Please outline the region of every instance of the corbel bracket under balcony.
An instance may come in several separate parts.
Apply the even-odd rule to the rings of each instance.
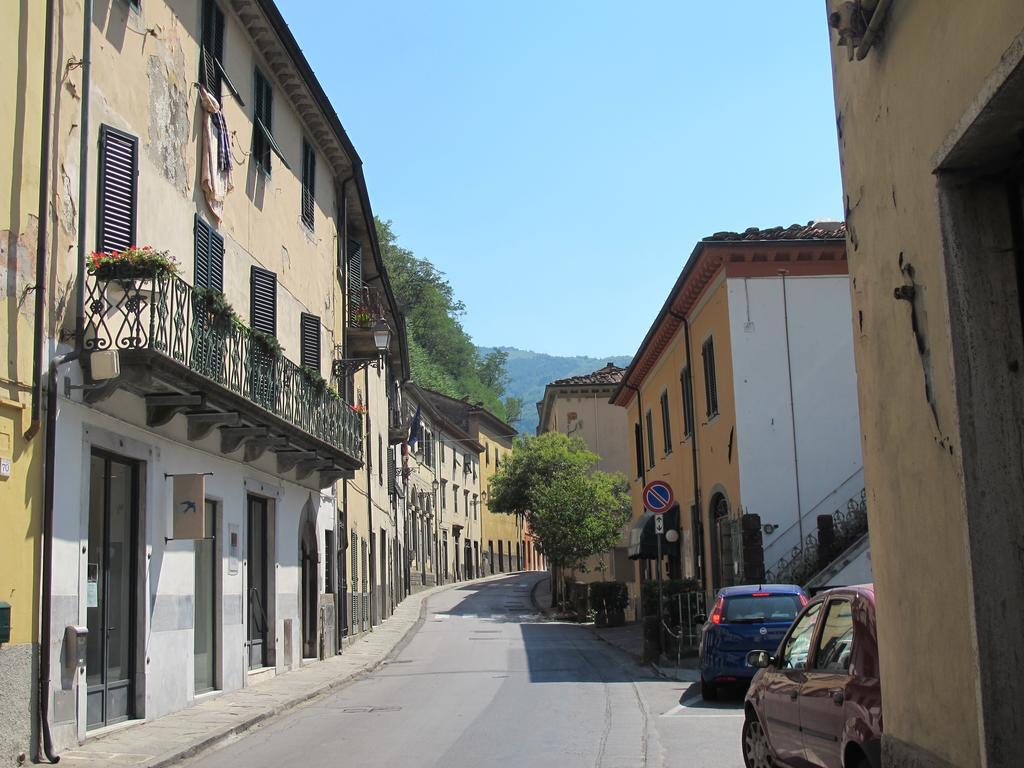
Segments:
[[[233,427],[220,427],[221,441],[221,452],[227,454],[233,453],[247,440],[259,437],[266,437],[268,433],[268,428],[264,426],[237,426]]]
[[[238,426],[240,422],[240,416],[239,412],[211,411],[194,411],[186,414],[187,426],[187,437],[191,443],[207,437],[216,426]]]
[[[277,466],[279,474],[284,474],[295,468],[300,462],[318,459],[317,452],[308,450],[283,450],[277,452]]]
[[[244,460],[248,463],[257,461],[265,452],[269,448],[277,449],[287,447],[289,441],[287,437],[267,435],[253,438],[246,442],[244,450]]]
[[[203,394],[187,394],[169,393],[167,394],[150,394],[145,396],[147,426],[151,428],[166,424],[172,420],[175,415],[189,408],[204,406],[205,398]]]

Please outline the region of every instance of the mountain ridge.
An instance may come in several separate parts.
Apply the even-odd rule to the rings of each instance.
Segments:
[[[481,346],[476,348],[481,356],[497,349],[509,355],[506,363],[507,379],[505,395],[522,398],[524,402],[523,413],[517,428],[523,434],[534,434],[539,423],[535,403],[543,397],[545,386],[555,380],[568,377],[590,373],[603,367],[609,362],[625,367],[632,360],[630,355],[614,355],[602,357],[584,356],[559,356],[525,350],[511,346],[485,347]]]

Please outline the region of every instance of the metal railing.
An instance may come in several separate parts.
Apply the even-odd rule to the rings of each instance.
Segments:
[[[190,285],[174,275],[104,279],[91,276],[87,279],[85,349],[151,350],[175,361],[359,461],[362,457],[362,422],[358,414],[323,382],[270,348],[247,327],[235,320],[212,317]]]
[[[827,541],[820,538],[821,526],[805,536],[802,545],[797,544],[771,568],[765,570],[765,582],[770,583],[789,583],[804,585],[830,562],[868,532],[866,493],[862,489],[859,495],[847,501],[845,509],[836,509],[832,514],[831,535]]]

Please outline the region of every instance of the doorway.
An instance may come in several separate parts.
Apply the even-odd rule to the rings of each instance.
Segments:
[[[195,608],[194,629],[194,694],[202,694],[216,689],[217,642],[218,568],[218,554],[216,544],[217,516],[217,503],[211,500],[205,500],[205,523],[204,538],[195,541],[194,584],[195,588],[194,603]]]
[[[139,510],[139,463],[94,449],[91,455],[90,478],[88,561],[86,597],[88,634],[86,674],[87,694],[87,728],[96,729],[135,717],[134,684],[137,522]]]
[[[257,669],[267,666],[268,656],[268,620],[267,616],[268,596],[269,549],[268,522],[268,500],[262,497],[249,495],[247,499],[247,515],[248,529],[247,552],[248,604],[247,626],[249,649],[249,669]]]
[[[317,542],[315,528],[311,521],[307,520],[303,525],[300,550],[301,572],[302,626],[303,657],[307,659],[316,658],[318,654],[317,646],[318,624],[318,561]]]

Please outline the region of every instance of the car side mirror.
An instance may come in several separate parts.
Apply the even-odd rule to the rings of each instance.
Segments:
[[[704,614],[696,614],[693,619],[696,624],[703,624],[707,622],[707,616]]]
[[[774,659],[767,651],[761,650],[753,650],[748,652],[746,659],[748,666],[755,668],[766,668],[770,666],[774,663]]]

